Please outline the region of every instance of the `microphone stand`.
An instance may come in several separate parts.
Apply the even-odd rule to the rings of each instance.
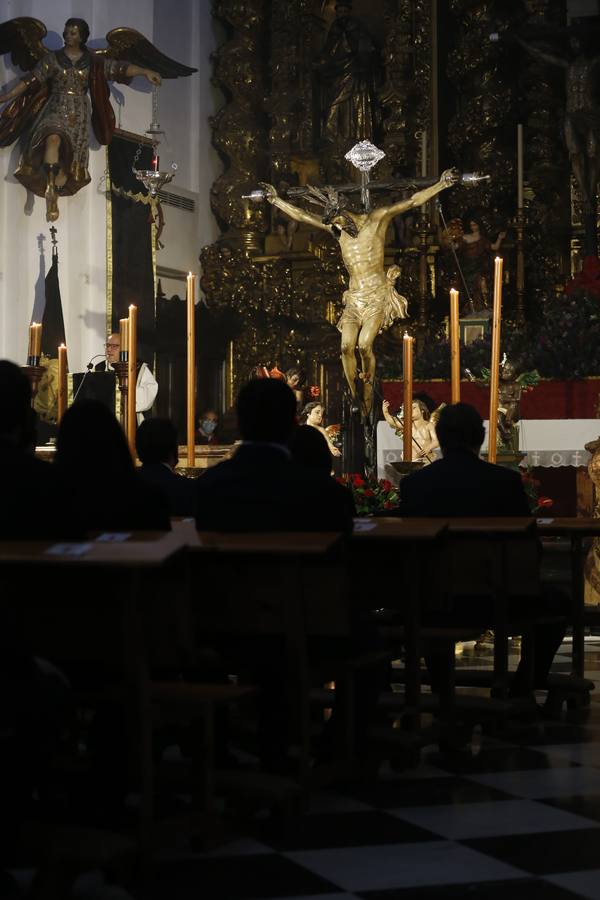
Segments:
[[[93,370],[93,364],[94,360],[100,358],[104,359],[106,358],[104,354],[98,354],[93,356],[89,362],[86,366],[86,371],[74,396],[72,403],[74,403],[83,386],[88,374]]]

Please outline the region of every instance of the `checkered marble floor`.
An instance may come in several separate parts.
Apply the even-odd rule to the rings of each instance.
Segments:
[[[565,713],[560,721],[540,721],[515,727],[504,740],[487,738],[476,732],[471,743],[460,753],[442,756],[436,747],[425,748],[419,767],[397,773],[385,764],[372,782],[348,784],[314,795],[309,813],[283,829],[266,818],[255,822],[252,837],[240,837],[207,853],[184,851],[164,857],[149,888],[135,895],[136,900],[319,900],[386,900],[442,898],[446,900],[505,900],[565,900],[576,897],[600,900],[600,638],[586,642],[586,673],[598,683],[591,707],[583,712]],[[131,896],[120,889],[103,887],[101,880],[88,876],[79,883],[76,896],[82,900],[125,900]],[[491,652],[467,650],[459,664],[490,666]],[[555,671],[569,671],[570,645],[565,643],[556,658]]]
[[[561,721],[540,721],[511,731],[509,740],[492,740],[475,733],[472,743],[458,754],[443,757],[434,746],[425,750],[418,768],[398,773],[384,766],[372,783],[350,784],[315,795],[309,813],[283,831],[264,821],[252,838],[242,838],[209,853],[182,855],[162,862],[148,900],[187,900],[204,897],[214,900],[249,900],[253,898],[300,900],[373,900],[451,898],[517,898],[558,900],[576,897],[600,899],[600,638],[586,644],[587,673],[599,683],[591,708],[584,713],[566,714]],[[465,651],[464,663],[489,666],[491,654]],[[564,644],[556,659],[556,671],[569,671],[570,645]]]

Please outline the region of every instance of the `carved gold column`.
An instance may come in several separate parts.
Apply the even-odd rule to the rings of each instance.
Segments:
[[[584,596],[586,605],[600,605],[600,539],[594,537],[585,565],[585,581]],[[594,503],[594,518],[600,517],[600,438],[585,445],[585,449],[592,454],[591,458],[588,464],[588,472],[594,487],[595,498]]]

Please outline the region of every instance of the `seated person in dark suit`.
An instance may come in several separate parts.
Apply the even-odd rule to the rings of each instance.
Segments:
[[[352,510],[345,495],[340,496],[339,486],[330,476],[330,459],[327,468],[301,466],[293,460],[288,445],[296,425],[296,399],[291,389],[280,379],[259,378],[250,380],[241,390],[236,404],[242,442],[231,459],[209,469],[197,481],[196,520],[199,530],[244,532],[277,531],[352,531]],[[280,771],[285,764],[287,737],[282,712],[287,702],[285,646],[279,638],[266,635],[249,639],[234,637],[219,647],[233,666],[240,666],[240,674],[259,686],[259,733],[260,755],[263,765],[273,771]],[[366,713],[374,708],[373,694],[377,695],[382,683],[381,672],[368,671],[357,686],[357,731],[364,734]],[[329,735],[338,735],[340,714],[335,714],[328,725]],[[364,644],[364,632],[359,628],[361,649]],[[340,653],[345,652],[348,646],[344,643]]]
[[[297,465],[292,460],[288,444],[296,424],[296,401],[293,393],[283,381],[276,379],[253,379],[241,389],[237,402],[238,421],[242,442],[231,458],[210,469],[197,480],[196,506],[196,522],[199,530],[233,531],[351,531],[353,522],[348,506],[341,502],[337,486],[326,472]]]
[[[160,491],[136,478],[134,464],[123,430],[112,413],[102,403],[92,400],[84,400],[73,405],[66,411],[59,426],[55,464],[69,493],[76,498],[85,529],[93,531],[169,530],[171,526],[167,502]]]
[[[36,458],[34,453],[36,440],[35,429],[35,415],[31,407],[31,391],[29,381],[20,367],[2,359],[0,368],[0,539],[33,540],[37,539],[77,537],[80,531],[77,523],[68,512],[68,499],[61,489],[59,473],[53,466]]]
[[[186,517],[192,516],[194,512],[194,492],[195,484],[193,480],[178,474],[174,471],[178,461],[178,439],[176,426],[169,419],[153,418],[142,422],[136,433],[136,450],[142,466],[136,470],[137,478],[161,491],[168,503],[170,515]]]
[[[332,464],[331,452],[327,441],[318,429],[308,425],[300,425],[295,430],[290,442],[290,448],[292,459],[295,463],[311,470],[316,470],[329,476],[339,496],[341,502],[348,510],[349,516],[356,517],[356,510],[351,490],[335,480],[331,474]]]
[[[519,473],[501,466],[491,464],[478,457],[485,435],[482,419],[474,408],[468,404],[458,403],[442,408],[436,430],[442,453],[442,458],[400,480],[400,504],[395,514],[401,516],[410,515],[440,517],[530,516],[531,512]]]
[[[20,621],[19,598],[23,591],[37,591],[44,594],[47,589],[44,576],[32,569],[30,574],[3,568],[0,593],[0,817],[0,897],[9,896],[9,880],[3,869],[23,858],[19,844],[22,824],[27,820],[33,821],[38,814],[47,815],[52,802],[48,798],[50,763],[68,726],[69,691],[62,676],[45,660],[33,655]],[[78,522],[69,514],[68,497],[62,489],[57,469],[35,457],[35,416],[31,407],[31,384],[22,369],[11,362],[0,360],[0,540],[65,540],[79,537]]]
[[[461,517],[531,517],[531,512],[519,473],[481,460],[478,455],[486,433],[479,412],[467,404],[460,403],[443,407],[436,428],[443,458],[402,479],[400,483],[401,502],[395,514],[402,516]],[[537,625],[535,632],[534,682],[537,687],[543,687],[554,656],[564,638],[565,628],[563,623]],[[545,589],[541,603],[532,598],[513,599],[508,617],[516,618],[538,614],[563,614],[565,599],[556,591]],[[450,624],[491,624],[483,621],[487,616],[491,620],[491,610],[474,597],[457,602]],[[439,687],[441,659],[433,652],[425,656],[434,688]],[[520,664],[510,691],[516,696],[524,692],[526,681],[525,670]]]

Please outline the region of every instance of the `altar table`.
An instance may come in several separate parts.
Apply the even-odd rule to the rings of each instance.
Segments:
[[[571,466],[576,468],[587,465],[591,456],[585,449],[585,444],[600,437],[600,419],[591,419],[541,419],[522,420],[519,424],[519,449],[525,455],[521,463],[523,467],[536,467],[553,468]],[[384,421],[379,421],[377,429],[377,465],[378,477],[388,479],[394,483],[398,483],[398,474],[391,464],[402,460],[402,438]],[[487,422],[485,422],[486,436],[482,449],[485,454],[487,450]]]

